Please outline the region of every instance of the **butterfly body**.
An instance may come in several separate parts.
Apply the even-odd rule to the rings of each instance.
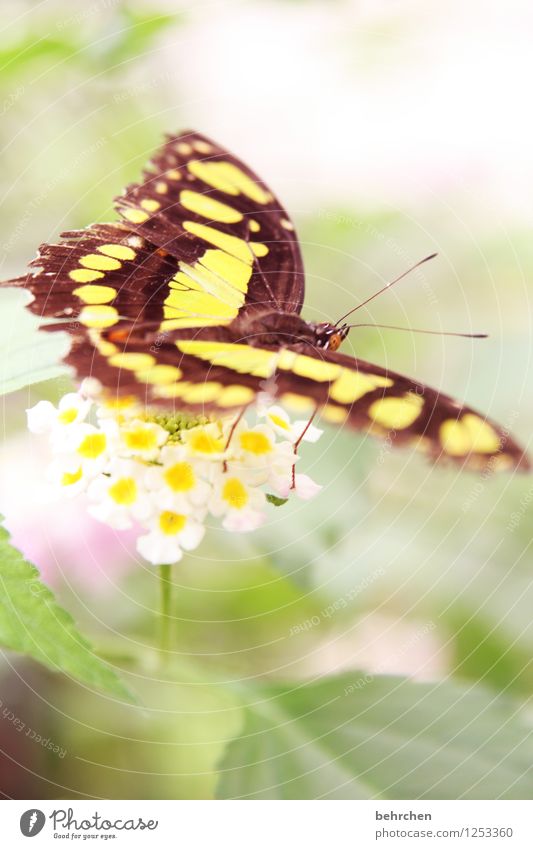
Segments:
[[[286,405],[311,416],[318,410],[326,421],[388,439],[395,444],[412,444],[434,459],[446,459],[474,469],[530,468],[529,459],[505,428],[434,389],[382,367],[337,352],[350,327],[306,321],[300,316],[304,294],[304,271],[295,227],[274,194],[245,164],[203,135],[192,132],[168,138],[152,159],[140,183],[128,186],[115,203],[121,220],[63,234],[60,243],[43,245],[28,274],[4,284],[23,286],[35,295],[30,309],[46,320],[45,330],[67,330],[73,341],[66,360],[81,378],[95,376],[109,395],[135,395],[150,405],[225,415],[241,409],[267,389]]]

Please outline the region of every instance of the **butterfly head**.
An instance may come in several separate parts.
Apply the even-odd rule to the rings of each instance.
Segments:
[[[315,334],[315,338],[314,342],[316,346],[325,350],[336,351],[347,336],[350,328],[345,324],[337,326],[327,322],[313,324],[313,329]]]

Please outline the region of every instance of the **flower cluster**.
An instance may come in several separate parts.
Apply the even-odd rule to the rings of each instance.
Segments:
[[[44,400],[28,411],[28,427],[34,433],[48,435],[53,457],[49,471],[52,481],[63,494],[76,495],[85,491],[90,503],[89,512],[99,520],[119,530],[139,525],[137,549],[146,560],[155,565],[179,561],[183,551],[197,548],[203,536],[208,515],[220,517],[226,530],[240,532],[254,530],[266,520],[266,502],[287,498],[293,493],[304,499],[311,497],[321,488],[307,476],[294,472],[294,465],[298,460],[293,447],[298,439],[315,442],[322,432],[303,421],[293,422],[281,407],[260,405],[255,411],[255,422],[251,424],[246,416],[217,419],[179,414],[164,414],[144,409],[133,396],[94,401],[81,387],[80,393],[70,393],[61,398],[57,407]]]

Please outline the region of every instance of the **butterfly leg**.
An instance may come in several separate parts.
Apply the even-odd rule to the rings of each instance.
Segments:
[[[318,411],[318,407],[315,407],[315,409],[309,420],[305,426],[297,440],[293,446],[293,452],[297,457],[299,447],[305,435],[309,428],[312,424],[316,416]],[[291,489],[295,489],[296,485],[296,466],[294,463],[292,466],[292,474]]]
[[[245,404],[239,412],[235,420],[232,424],[225,446],[225,451],[227,451],[230,445],[236,429],[242,418],[244,414],[248,408],[249,404]],[[227,462],[225,459],[223,462],[223,471],[226,472],[227,470]]]

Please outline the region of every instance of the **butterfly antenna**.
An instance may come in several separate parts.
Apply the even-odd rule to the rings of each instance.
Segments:
[[[408,269],[399,276],[391,281],[385,286],[367,299],[349,311],[338,320],[335,324],[335,327],[346,318],[353,313],[367,304],[375,298],[390,288],[420,266],[437,256],[437,252],[427,256]]]
[[[392,325],[362,323],[364,324],[353,324],[348,326],[349,329],[358,328],[380,328],[387,329],[432,335],[445,336],[451,336],[476,339],[488,338],[488,333],[472,333],[454,332],[431,330],[398,326]]]

